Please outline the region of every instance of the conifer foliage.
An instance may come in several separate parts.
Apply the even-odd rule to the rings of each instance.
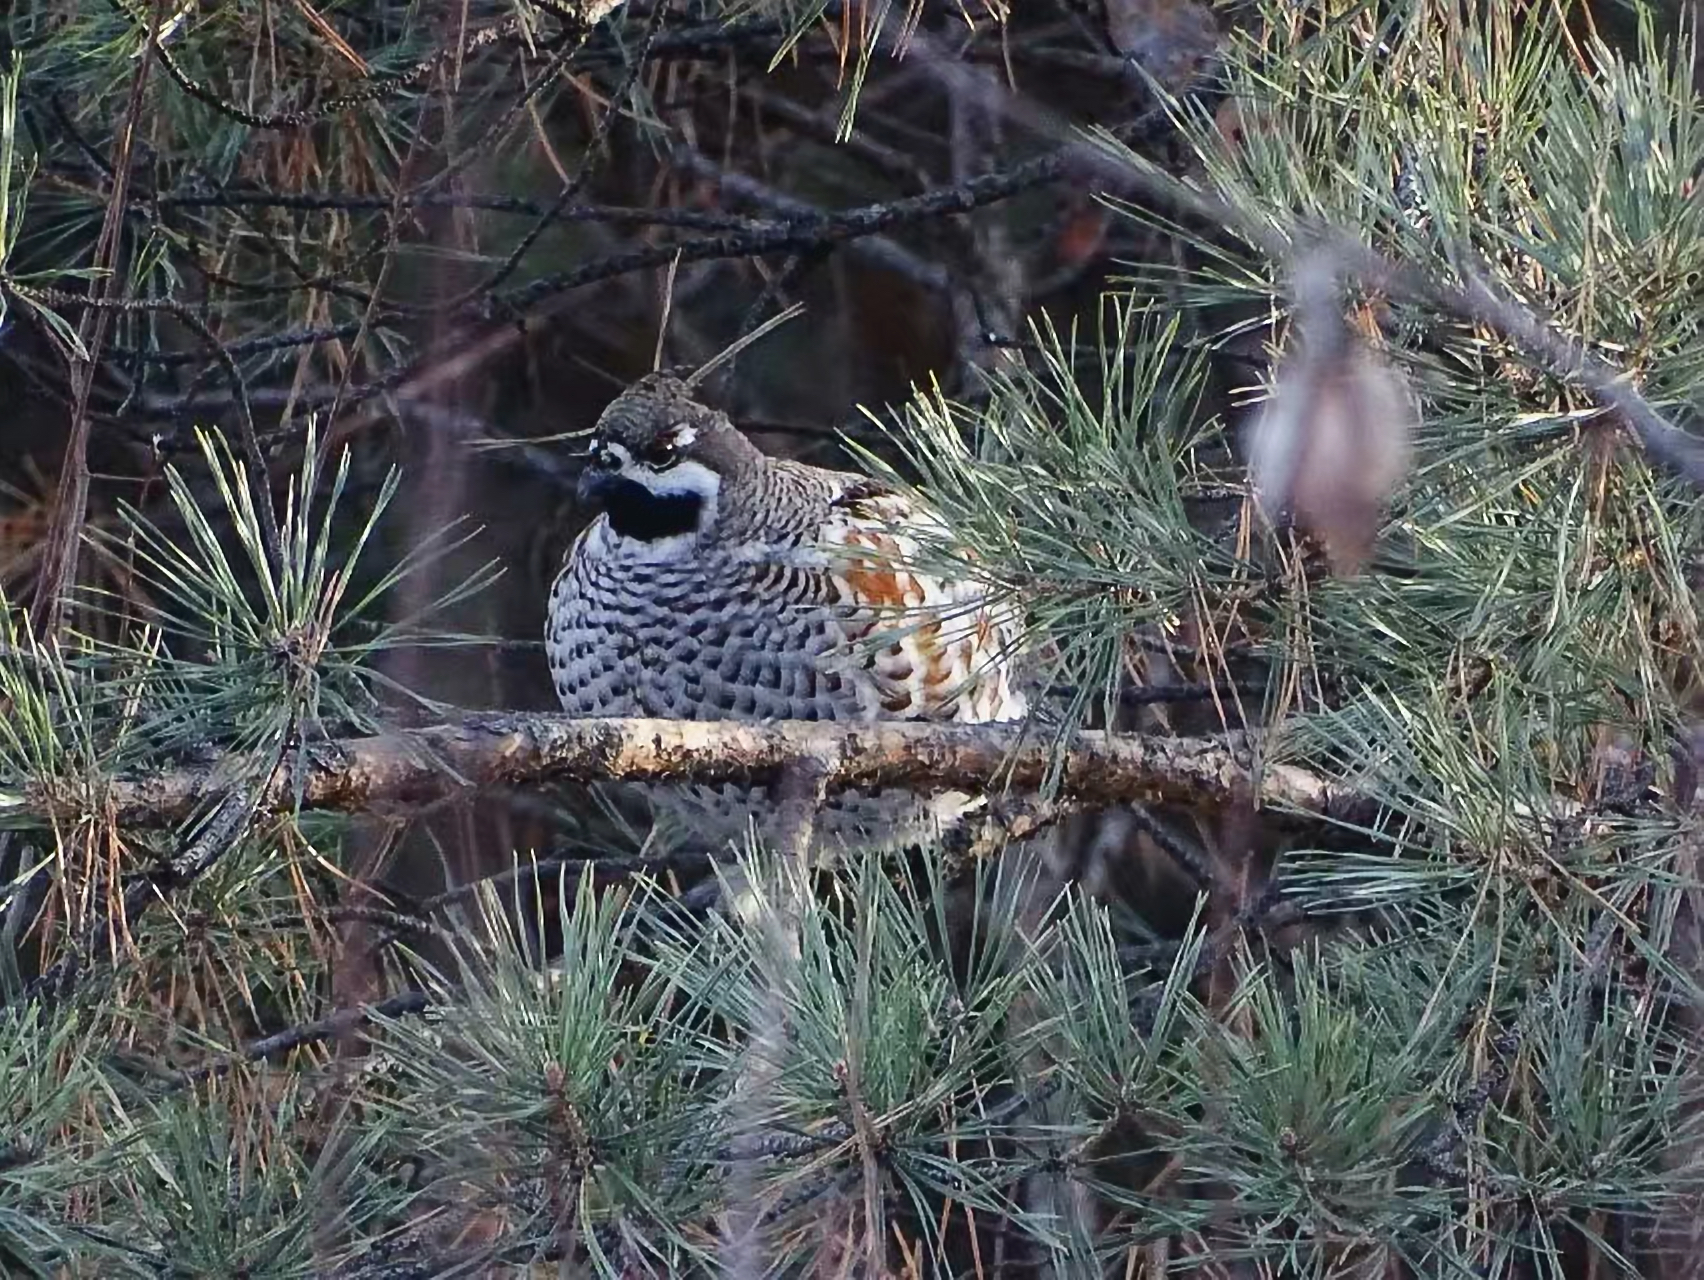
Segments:
[[[0,23],[0,888],[0,1274],[38,1276],[928,1276],[1573,1277],[1690,1275],[1704,1244],[1699,1118],[1701,636],[1704,138],[1690,10],[1552,2],[1463,7],[1441,0],[1141,4],[432,0],[20,0]],[[1076,779],[1020,794],[986,769],[987,829],[938,847],[801,868],[785,848],[703,849],[607,793],[626,756],[431,802],[358,774],[380,736],[445,772],[420,729],[465,716],[472,671],[495,671],[483,708],[550,705],[536,618],[567,526],[529,511],[472,519],[573,480],[567,431],[595,417],[584,368],[706,361],[733,344],[706,387],[771,449],[859,465],[937,507],[951,536],[922,546],[1022,610],[1038,739],[1062,762],[1139,734],[1224,765],[1111,798]],[[938,785],[979,729],[920,750],[912,785]],[[842,395],[839,430],[801,422],[816,395]]]

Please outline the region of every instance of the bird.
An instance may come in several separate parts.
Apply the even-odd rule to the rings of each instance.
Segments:
[[[695,720],[988,723],[1023,720],[1029,709],[1019,672],[1023,630],[1018,610],[968,574],[944,574],[919,563],[919,550],[947,533],[943,517],[921,500],[866,475],[766,455],[722,412],[698,402],[690,382],[670,372],[648,373],[611,402],[594,425],[576,495],[596,515],[571,545],[548,596],[546,649],[555,691],[565,712],[579,717],[652,717]],[[815,823],[813,849],[849,843],[886,847],[926,841],[980,802],[960,792],[925,797],[891,791],[833,796]],[[695,831],[725,840],[765,826],[769,796],[761,785],[645,787],[653,802],[688,820]]]

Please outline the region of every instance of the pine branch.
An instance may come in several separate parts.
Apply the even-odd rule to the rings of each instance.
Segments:
[[[130,926],[171,887],[196,879],[222,857],[226,855],[248,829],[256,808],[246,791],[231,788],[197,834],[180,853],[154,872],[133,878],[119,897],[119,910],[111,915],[101,914],[86,927],[72,947],[25,987],[19,998],[0,1004],[0,1008],[21,1008],[36,1003],[52,1006],[68,999],[81,979],[109,951],[111,941]]]
[[[285,810],[299,791],[303,809],[354,813],[427,804],[488,788],[554,781],[751,782],[776,779],[798,766],[822,769],[829,791],[901,785],[926,790],[1020,791],[1042,789],[1055,767],[1055,744],[1017,726],[700,722],[654,719],[578,719],[548,713],[492,713],[415,730],[335,741],[310,749],[305,773],[288,762],[256,801],[259,808]],[[1164,737],[1083,732],[1064,751],[1057,791],[1061,799],[1103,803],[1232,800],[1251,790],[1253,736]],[[208,764],[110,780],[104,791],[104,813],[125,829],[175,824],[254,767],[246,757],[227,755]],[[1290,765],[1267,765],[1256,789],[1263,801],[1326,816],[1364,815],[1373,801]],[[48,818],[78,813],[86,799],[59,785],[33,785],[11,806],[11,816]]]
[[[422,87],[438,72],[460,65],[484,49],[525,33],[525,20],[517,15],[470,33],[465,41],[433,52],[402,73],[374,76],[315,108],[259,114],[225,98],[190,75],[159,36],[157,14],[152,26],[130,10],[125,0],[110,0],[114,7],[145,34],[147,46],[183,92],[231,120],[256,130],[301,130],[359,107],[377,105],[407,90]],[[625,0],[597,0],[576,13],[561,5],[550,9],[577,38],[555,56],[557,66],[576,53],[596,23]],[[540,77],[539,88],[554,77]]]
[[[1325,252],[1347,273],[1394,296],[1422,302],[1438,311],[1486,329],[1558,379],[1582,389],[1611,417],[1625,425],[1652,461],[1704,489],[1704,442],[1660,413],[1638,389],[1634,374],[1596,355],[1583,341],[1560,330],[1474,265],[1467,245],[1456,246],[1451,258],[1462,280],[1459,284],[1379,251],[1346,228],[1318,221],[1272,226],[1262,214],[1162,169],[1136,153],[1109,130],[1099,129],[1096,143],[1077,149],[1079,161],[1109,197],[1166,210],[1233,233],[1274,263],[1289,263],[1310,252]],[[916,33],[910,45],[947,84],[1048,138],[1069,138],[1077,131],[1056,113],[1008,94],[997,79],[959,60],[925,33]]]

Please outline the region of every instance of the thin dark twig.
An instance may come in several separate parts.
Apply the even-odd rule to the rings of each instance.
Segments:
[[[609,134],[620,114],[620,105],[631,91],[649,56],[650,51],[661,31],[665,5],[659,4],[653,8],[640,49],[609,100],[609,106],[599,117],[592,136],[587,142],[575,171],[550,205],[539,213],[535,222],[520,239],[497,269],[463,298],[457,300],[458,304],[500,287],[514,272],[545,230],[559,219],[571,200],[581,191],[592,174],[595,161],[606,145]]]
[[[968,212],[1058,180],[1067,170],[1079,150],[1075,145],[1048,153],[999,172],[974,177],[959,184],[920,195],[792,219],[754,224],[742,233],[648,246],[541,278],[498,297],[506,307],[522,311],[558,294],[599,279],[662,265],[678,255],[683,263],[754,255],[843,243],[883,232],[897,226],[929,220],[948,214]]]
[[[198,82],[183,68],[169,48],[158,40],[158,26],[147,29],[145,46],[150,57],[157,56],[169,75],[185,93],[230,119],[254,129],[272,131],[303,129],[353,108],[376,103],[427,81],[436,70],[520,31],[523,20],[516,16],[475,32],[462,44],[438,50],[401,73],[375,75],[349,92],[329,100],[313,110],[298,109],[264,114],[253,112],[225,98]],[[134,24],[142,27],[124,0],[108,0],[113,8]]]
[[[230,790],[196,836],[172,865],[154,874],[134,877],[121,896],[122,912],[117,918],[104,918],[91,924],[64,954],[22,989],[20,996],[0,1009],[36,1004],[51,1009],[67,999],[113,930],[141,915],[167,885],[193,879],[229,850],[247,829],[255,811],[252,796],[242,789]]]
[[[735,258],[837,245],[881,233],[891,228],[973,210],[1054,181],[1066,172],[1078,149],[1073,147],[1049,153],[1003,171],[977,176],[955,186],[912,197],[790,219],[749,222],[738,232],[645,246],[585,263],[469,305],[470,310],[488,320],[498,311],[523,312],[556,295],[597,281],[665,265],[677,257],[682,263]],[[233,357],[352,337],[361,327],[352,321],[229,343]],[[189,364],[194,358],[177,352],[147,355],[150,364]],[[389,388],[370,383],[374,392]]]
[[[48,98],[49,111],[62,133],[71,140],[74,147],[110,182],[116,178],[115,170],[106,157],[83,136],[65,107],[60,93],[54,92]]]
[[[490,155],[496,143],[513,125],[530,103],[556,82],[569,61],[581,50],[593,29],[591,24],[582,22],[579,29],[571,34],[552,55],[538,77],[524,88],[508,106],[501,117],[472,145],[451,159],[443,168],[419,185],[418,190],[429,191],[441,186],[479,158]]]
[[[767,285],[742,318],[736,337],[743,338],[755,331],[776,307],[786,305],[787,296],[814,269],[827,260],[832,250],[826,245],[817,245],[792,255]],[[736,352],[727,357],[724,367],[715,374],[714,386],[718,394],[724,396],[733,385],[739,356]]]
[[[775,39],[786,36],[786,29],[781,22],[770,18],[751,17],[736,21],[718,19],[674,28],[664,33],[653,45],[651,58],[690,59],[700,57],[725,57],[727,50],[744,45],[769,46]],[[628,52],[612,42],[585,50],[579,61],[580,67],[591,68],[629,60]],[[829,4],[828,10],[838,9],[838,4]]]
[[[444,891],[422,901],[419,908],[423,912],[437,911],[454,902],[465,899],[489,887],[500,886],[527,878],[537,879],[555,873],[578,875],[589,869],[614,875],[638,875],[678,869],[695,869],[711,862],[710,854],[701,852],[632,857],[602,857],[584,858],[558,857],[538,860],[519,867],[495,873]]]
[[[837,121],[825,118],[816,111],[779,94],[768,91],[760,85],[746,88],[745,92],[766,116],[774,115],[789,129],[838,152],[856,156],[914,193],[927,188],[929,184],[925,170],[915,157],[874,140],[859,128],[841,140]]]
[[[425,1012],[429,1007],[429,1000],[423,991],[407,991],[370,1005],[340,1010],[321,1019],[289,1028],[246,1043],[239,1052],[230,1057],[179,1073],[174,1083],[185,1086],[225,1074],[241,1061],[256,1061],[308,1045],[338,1038],[355,1028],[371,1022],[374,1017],[395,1018]]]
[[[66,589],[75,573],[87,507],[89,480],[87,449],[90,423],[89,406],[96,367],[112,313],[98,308],[86,311],[77,331],[86,360],[68,351],[74,401],[71,430],[55,498],[54,516],[44,541],[33,601],[35,626],[43,636],[57,633],[64,615]],[[112,269],[122,249],[121,236],[131,152],[140,127],[146,84],[152,69],[164,0],[156,0],[148,28],[148,49],[131,80],[130,94],[119,136],[119,152],[113,172],[111,199],[105,212],[93,256],[94,264],[107,270],[90,284],[89,297],[108,298],[116,288],[119,272]]]
[[[347,299],[363,307],[372,306],[375,296],[373,292],[348,283],[346,278],[368,259],[386,253],[386,246],[375,244],[362,249],[339,263],[337,271],[310,272],[275,232],[262,221],[246,213],[239,213],[242,224],[263,240],[271,252],[277,255],[296,278],[294,282],[247,281],[223,278],[198,262],[198,268],[204,277],[226,287],[243,292],[265,294],[286,294],[300,292],[322,292]],[[386,311],[406,314],[417,309],[407,304],[393,302],[386,305]]]
[[[1264,681],[1249,680],[1214,683],[1205,682],[1174,685],[1136,686],[1121,688],[1117,696],[1118,704],[1127,708],[1213,700],[1224,697],[1233,697],[1239,694],[1263,694],[1267,686]],[[1049,688],[1050,696],[1074,699],[1081,691],[1078,687],[1067,685],[1054,685]]]
[[[56,289],[22,284],[0,275],[0,291],[11,293],[24,301],[65,308],[90,308],[121,313],[150,312],[167,313],[191,330],[200,340],[205,351],[224,372],[232,387],[232,403],[238,412],[243,444],[250,468],[255,468],[254,483],[263,531],[276,564],[282,565],[283,551],[263,458],[260,453],[247,383],[229,348],[221,343],[202,318],[182,302],[172,299],[95,298]]]
[[[1219,879],[1202,851],[1192,846],[1169,827],[1160,821],[1144,806],[1132,804],[1125,811],[1136,827],[1145,834],[1202,890],[1213,890],[1221,887]]]
[[[547,224],[562,222],[607,222],[616,224],[659,225],[699,231],[741,230],[754,222],[748,217],[717,212],[593,204],[567,206],[510,196],[430,192],[406,192],[400,204],[407,209],[463,209],[540,219]],[[160,209],[176,209],[263,207],[303,212],[375,212],[397,207],[395,198],[329,191],[282,192],[259,189],[221,189],[213,191],[161,195],[155,202]]]
[[[409,135],[409,144],[399,169],[398,196],[387,213],[383,250],[378,275],[362,313],[353,343],[357,353],[364,338],[376,321],[380,311],[380,300],[389,273],[396,259],[397,229],[402,222],[403,212],[400,199],[408,175],[419,155],[428,101],[422,98],[414,126]],[[357,355],[353,353],[343,363],[327,415],[330,420],[335,421],[342,398],[348,388]],[[320,441],[318,448],[318,465],[323,468],[330,456],[334,441],[334,432],[327,430]]]
[[[834,216],[817,205],[774,190],[754,178],[727,170],[690,146],[680,144],[671,153],[671,163],[695,177],[715,183],[723,198],[754,205],[790,223],[807,225]],[[859,251],[871,264],[893,272],[934,291],[946,289],[949,283],[945,269],[884,236],[872,234],[857,239]],[[830,245],[825,242],[801,247],[826,252]]]
[[[586,285],[670,264],[721,260],[830,247],[905,225],[932,220],[950,212],[968,212],[1058,180],[1076,164],[1081,149],[1073,144],[999,172],[976,176],[956,186],[898,200],[870,204],[799,219],[747,222],[736,232],[668,241],[609,255],[468,304],[467,318],[489,322],[498,316],[506,329],[515,314],[549,314],[546,304],[563,294]],[[432,376],[456,360],[456,349],[488,343],[494,331],[482,330],[433,347],[413,361],[348,389],[342,401],[348,407],[388,393],[417,379]],[[351,337],[360,327],[352,322],[268,335],[226,344],[232,356],[244,356]],[[159,353],[146,356],[150,363],[190,364],[195,357],[179,353]],[[169,416],[182,411],[182,406],[172,401],[156,402],[151,412]]]
[[[221,345],[226,354],[233,359],[354,338],[362,329],[358,320],[332,325],[315,326],[227,342]],[[115,356],[132,357],[145,364],[166,367],[176,367],[196,364],[205,358],[200,352],[153,352],[115,346],[111,351]],[[328,400],[333,389],[327,388]]]

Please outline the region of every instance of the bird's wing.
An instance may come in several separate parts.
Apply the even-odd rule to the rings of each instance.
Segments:
[[[1012,672],[1021,638],[1021,623],[1010,603],[990,601],[986,588],[972,577],[929,565],[927,551],[942,544],[949,530],[938,514],[888,486],[862,477],[849,476],[828,503],[819,541],[828,558],[827,574],[840,604],[847,608],[849,637],[860,662],[875,681],[884,712],[895,717],[977,722],[1022,718],[1028,708]]]

